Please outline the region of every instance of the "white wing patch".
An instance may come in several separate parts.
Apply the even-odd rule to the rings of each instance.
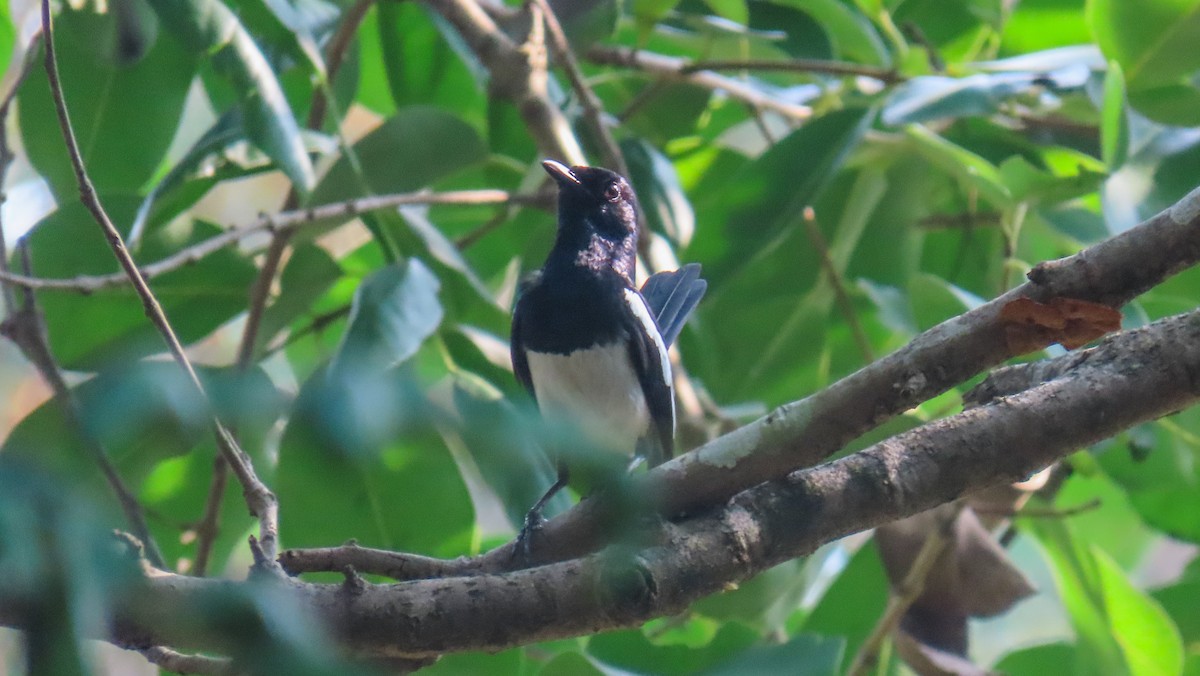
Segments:
[[[675,400],[671,367],[666,346],[655,322],[642,296],[634,290],[626,288],[624,292],[625,299],[634,315],[642,325],[647,334],[651,336],[658,351],[661,374],[670,394],[671,420],[671,432],[674,436],[676,419]]]
[[[635,291],[631,289],[624,289],[625,299],[634,315],[642,325],[647,334],[651,336],[658,351],[663,381],[670,387],[672,386],[671,369],[666,347],[655,322],[642,297]]]

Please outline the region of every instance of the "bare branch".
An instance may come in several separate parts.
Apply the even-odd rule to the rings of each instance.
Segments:
[[[209,402],[207,393],[160,305],[127,249],[122,237],[103,207],[84,165],[70,120],[58,72],[49,0],[43,0],[41,7],[42,27],[46,42],[45,66],[60,126],[80,190],[80,199],[100,226],[114,254],[135,288],[147,315],[163,337],[172,356],[200,394]],[[218,448],[230,464],[242,485],[248,508],[259,520],[263,548],[273,559],[278,537],[278,508],[275,496],[257,477],[249,457],[237,444],[216,414],[211,413],[211,424]]]
[[[280,563],[286,572],[293,575],[311,572],[341,572],[347,565],[360,572],[385,576],[401,581],[463,576],[473,572],[474,564],[471,559],[463,558],[447,560],[405,553],[362,547],[353,541],[339,547],[285,550],[280,556]]]
[[[169,672],[184,674],[197,674],[209,676],[232,676],[241,672],[235,668],[231,660],[224,658],[182,653],[162,646],[155,646],[136,650],[151,663]]]
[[[875,357],[870,343],[854,309],[853,304],[846,289],[842,274],[831,257],[828,244],[816,220],[815,212],[811,206],[805,208],[803,221],[810,241],[817,252],[834,293],[834,299],[848,325],[865,362],[870,363]]]
[[[520,204],[548,207],[547,198],[537,195],[518,195],[499,190],[484,189],[435,193],[426,191],[367,197],[268,215],[261,215],[249,224],[233,227],[213,237],[181,250],[161,260],[139,267],[144,279],[152,279],[194,263],[245,238],[258,233],[288,231],[321,224],[326,221],[407,205],[459,205]],[[93,275],[59,279],[38,278],[0,271],[0,280],[37,290],[51,290],[70,291],[87,294],[109,288],[131,284],[130,276],[123,272],[106,275]]]
[[[724,501],[737,492],[803,467],[812,466],[854,439],[916,405],[1018,354],[1007,343],[1000,309],[1021,296],[1043,301],[1056,297],[1074,298],[1118,307],[1177,272],[1200,261],[1200,192],[1198,188],[1171,207],[1136,227],[1067,258],[1040,264],[1030,271],[1028,282],[991,301],[923,332],[903,348],[868,365],[818,393],[780,407],[758,420],[636,478],[639,493],[656,497],[661,514],[677,514]],[[585,500],[572,510],[544,524],[536,563],[575,557],[603,543],[601,527],[610,506],[599,500]],[[511,542],[481,557],[482,570],[504,570],[511,564],[513,547]]]
[[[580,98],[584,112],[584,118],[592,129],[601,145],[607,165],[625,177],[629,175],[629,167],[620,149],[603,117],[603,106],[596,94],[587,84],[574,54],[569,44],[568,39],[548,0],[534,0],[541,9],[551,39],[550,43],[557,58],[567,75],[572,87]]]
[[[561,638],[638,625],[651,618],[677,614],[696,600],[845,535],[926,510],[981,489],[1021,479],[1061,457],[1139,423],[1194,405],[1200,398],[1200,310],[1112,336],[1090,351],[1090,357],[1061,377],[1030,390],[909,431],[853,455],[749,489],[725,504],[666,525],[660,542],[639,550],[620,549],[524,570],[366,586],[348,595],[342,583],[320,585],[280,579],[279,584],[325,624],[346,650],[365,658],[420,658],[453,651],[498,650],[535,641]],[[177,608],[191,607],[237,583],[164,574],[153,576],[115,613],[122,637],[181,649],[222,652],[226,640],[214,633],[190,631],[174,620]],[[0,602],[0,624],[20,623],[19,610]]]
[[[894,84],[904,81],[905,77],[894,69],[881,68],[846,62],[810,59],[770,60],[754,59],[744,60],[701,60],[691,62],[680,71],[683,75],[707,70],[712,71],[727,70],[799,72],[843,76],[863,76],[879,80],[887,84]]]
[[[227,483],[228,465],[223,455],[218,454],[213,463],[213,474],[201,519],[195,529],[197,545],[191,574],[202,577],[207,574],[212,550],[219,532],[221,505]]]
[[[595,63],[621,66],[641,70],[668,78],[681,80],[711,90],[724,92],[731,97],[759,109],[775,112],[795,122],[805,121],[812,116],[812,109],[807,106],[791,103],[769,96],[739,80],[705,70],[689,71],[692,64],[685,59],[632,49],[595,46],[588,51],[588,58]]]

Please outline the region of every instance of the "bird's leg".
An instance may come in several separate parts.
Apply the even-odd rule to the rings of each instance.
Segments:
[[[633,456],[626,469],[626,474],[633,474],[645,461],[645,457],[639,454]]]
[[[556,480],[543,495],[530,509],[526,514],[524,523],[518,535],[513,552],[514,557],[519,553],[527,561],[532,560],[532,548],[533,534],[541,529],[545,520],[542,515],[542,511],[546,503],[567,485],[569,476],[567,467],[560,463],[558,467],[558,475]]]

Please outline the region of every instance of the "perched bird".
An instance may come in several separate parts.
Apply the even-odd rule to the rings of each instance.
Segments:
[[[565,165],[549,160],[542,165],[559,186],[557,239],[542,268],[523,286],[514,309],[511,338],[511,356],[516,378],[533,395],[543,416],[572,423],[590,444],[627,459],[640,455],[653,467],[673,456],[675,423],[674,394],[667,349],[707,289],[697,264],[653,275],[640,293],[634,283],[637,246],[637,201],[631,186],[622,176],[603,168]],[[528,546],[528,535],[541,524],[541,511],[547,501],[566,485],[571,469],[561,453],[557,456],[558,479],[527,515],[521,538]]]

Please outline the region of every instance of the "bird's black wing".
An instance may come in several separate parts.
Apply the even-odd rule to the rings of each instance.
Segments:
[[[674,341],[706,291],[707,282],[699,277],[701,270],[700,263],[691,263],[675,271],[668,271],[656,273],[646,280],[641,291],[652,314],[655,318],[665,345],[669,347]]]
[[[513,314],[510,338],[510,355],[514,373],[517,380],[536,400],[536,394],[532,380],[522,334],[522,323],[524,315],[522,301],[526,292],[541,280],[539,275],[524,281],[519,287]]]
[[[629,311],[625,319],[628,332],[630,357],[643,392],[652,425],[652,433],[638,445],[651,468],[672,458],[674,447],[675,412],[673,386],[666,345],[646,301],[638,291],[631,287],[623,290],[625,304]]]

